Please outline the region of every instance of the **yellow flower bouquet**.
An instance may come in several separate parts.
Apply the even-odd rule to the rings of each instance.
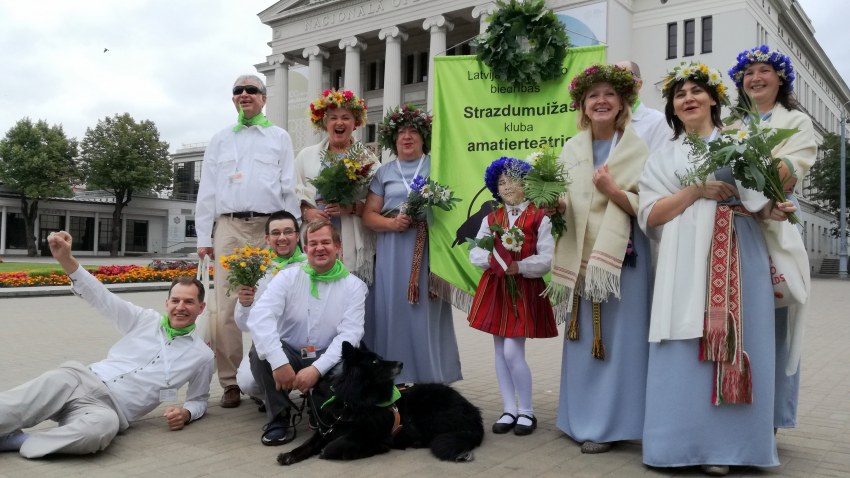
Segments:
[[[219,257],[220,262],[223,268],[229,271],[228,280],[229,283],[228,294],[243,285],[250,287],[255,287],[258,282],[267,272],[272,266],[272,262],[271,253],[269,249],[254,248],[246,245],[246,247],[236,248],[233,255]]]

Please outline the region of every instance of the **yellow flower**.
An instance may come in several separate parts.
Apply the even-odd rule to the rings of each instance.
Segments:
[[[240,267],[244,267],[243,268],[247,266],[247,264],[243,261],[239,263]]]
[[[267,269],[268,268],[264,265],[260,265],[260,270],[262,271],[266,271]]]

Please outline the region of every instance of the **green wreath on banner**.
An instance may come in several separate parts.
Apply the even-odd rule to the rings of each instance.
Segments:
[[[490,23],[486,31],[477,38],[477,58],[490,67],[496,80],[509,83],[515,86],[526,84],[536,84],[562,76],[562,66],[569,47],[569,39],[564,26],[553,12],[545,7],[544,0],[528,0],[524,2],[512,0],[508,3],[498,0],[497,9],[488,19]],[[524,49],[522,38],[527,39],[527,47]]]

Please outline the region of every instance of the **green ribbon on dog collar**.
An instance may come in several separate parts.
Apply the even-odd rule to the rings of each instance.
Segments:
[[[395,403],[401,396],[401,393],[396,386],[393,386],[392,396],[388,401],[376,404],[376,406],[381,407],[388,407]],[[333,395],[323,403],[320,407],[320,409],[331,403],[336,400],[336,395]]]

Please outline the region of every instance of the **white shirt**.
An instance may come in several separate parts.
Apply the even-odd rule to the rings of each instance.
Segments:
[[[193,421],[203,416],[207,408],[210,383],[214,369],[214,353],[194,332],[168,341],[167,336],[161,325],[163,314],[152,309],[145,309],[119,298],[82,267],[69,275],[75,293],[85,300],[102,315],[114,323],[123,336],[119,341],[112,346],[104,360],[92,364],[88,366],[108,387],[128,421],[136,421],[160,405],[160,391],[166,389],[178,389],[189,383],[184,406],[190,413]]]
[[[519,274],[527,278],[537,278],[542,277],[550,271],[555,246],[554,239],[551,233],[551,223],[549,217],[544,217],[538,229],[537,236],[537,253],[517,262],[519,269]],[[475,266],[484,269],[488,269],[490,251],[475,246],[469,253],[470,262]],[[519,217],[529,205],[529,201],[525,201],[515,206],[505,206],[508,210],[509,227],[513,226]],[[479,239],[491,233],[487,216],[485,216],[475,239]],[[511,214],[510,209],[517,209],[517,214]]]
[[[273,370],[290,362],[281,347],[281,340],[296,349],[311,345],[317,350],[328,349],[313,364],[323,375],[341,360],[342,343],[346,341],[358,347],[364,333],[365,299],[368,287],[352,273],[342,279],[331,282],[318,282],[318,300],[310,292],[310,277],[300,266],[280,271],[271,281],[262,296],[254,305],[248,317],[247,326],[251,333],[259,357],[266,359]]]
[[[296,182],[293,149],[289,133],[277,126],[262,127],[250,126],[242,128],[239,132],[233,132],[231,127],[221,131],[212,138],[205,152],[196,206],[195,216],[198,247],[212,247],[211,235],[214,220],[221,214],[250,211],[268,213],[286,209],[300,219],[300,208],[296,193]]]
[[[647,107],[641,102],[632,114],[632,124],[637,134],[646,144],[650,153],[660,150],[669,145],[672,140],[673,132],[667,123],[664,113]]]
[[[257,302],[268,286],[272,279],[281,270],[293,267],[299,267],[306,263],[306,258],[305,261],[288,263],[283,269],[274,269],[270,271],[258,281],[252,305],[248,306],[243,306],[239,300],[236,301],[234,313],[234,319],[239,329],[243,332],[249,332],[247,324],[249,313],[253,307]]]

